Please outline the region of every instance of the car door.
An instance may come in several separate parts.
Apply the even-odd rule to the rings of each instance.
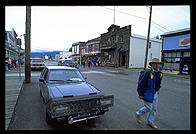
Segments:
[[[47,89],[48,91],[47,86],[47,81],[48,73],[48,69],[46,68],[44,73],[43,76],[44,81],[42,82],[41,83],[42,91],[42,95],[45,103],[46,101],[47,103],[48,98],[47,94],[48,96]]]
[[[43,81],[42,83],[39,79],[39,84],[41,96],[43,93]],[[44,69],[41,74],[40,77],[40,79],[43,79],[44,74],[46,71],[46,69]]]

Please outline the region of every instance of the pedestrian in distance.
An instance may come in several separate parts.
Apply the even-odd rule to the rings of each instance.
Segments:
[[[161,63],[158,58],[153,58],[151,62],[149,63],[150,67],[148,67],[143,71],[139,72],[141,73],[138,81],[138,85],[137,90],[139,99],[142,99],[144,103],[144,106],[137,111],[136,114],[136,121],[137,119],[138,123],[142,123],[141,118],[144,114],[149,113],[147,119],[148,125],[153,128],[156,129],[158,129],[154,122],[157,109],[157,106],[159,94],[159,90],[161,87],[161,82],[163,75],[161,71],[159,69]]]
[[[14,59],[14,66],[16,69],[17,64],[16,66],[16,61],[17,61],[15,57]]]
[[[90,69],[91,64],[91,60],[89,58],[88,62],[88,66]]]
[[[85,67],[85,59],[82,63],[83,67],[84,69]]]
[[[14,60],[15,59],[11,58],[11,63],[13,69],[14,67]]]
[[[11,59],[12,58],[8,57],[8,70],[11,70]]]

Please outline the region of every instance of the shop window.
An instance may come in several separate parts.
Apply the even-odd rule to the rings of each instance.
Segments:
[[[172,52],[171,55],[171,57],[176,57],[176,52]]]
[[[184,55],[182,56],[186,57],[190,57],[190,52],[184,52]]]
[[[164,57],[168,57],[168,53],[164,53]]]
[[[176,57],[181,57],[181,53],[179,52],[177,52],[176,55]]]
[[[166,57],[171,57],[172,53],[168,53],[168,56]]]

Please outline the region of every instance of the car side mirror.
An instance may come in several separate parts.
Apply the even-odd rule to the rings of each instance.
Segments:
[[[41,82],[44,82],[44,79],[43,78],[39,78],[40,83]]]
[[[87,78],[88,77],[84,77],[85,81]]]

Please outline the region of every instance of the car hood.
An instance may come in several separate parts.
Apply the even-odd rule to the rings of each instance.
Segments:
[[[86,82],[76,82],[78,83],[73,83],[63,84],[65,83],[59,84],[50,84],[48,85],[49,93],[50,97],[54,98],[70,96],[75,96],[86,95],[93,93],[99,93],[100,91],[92,85]]]

